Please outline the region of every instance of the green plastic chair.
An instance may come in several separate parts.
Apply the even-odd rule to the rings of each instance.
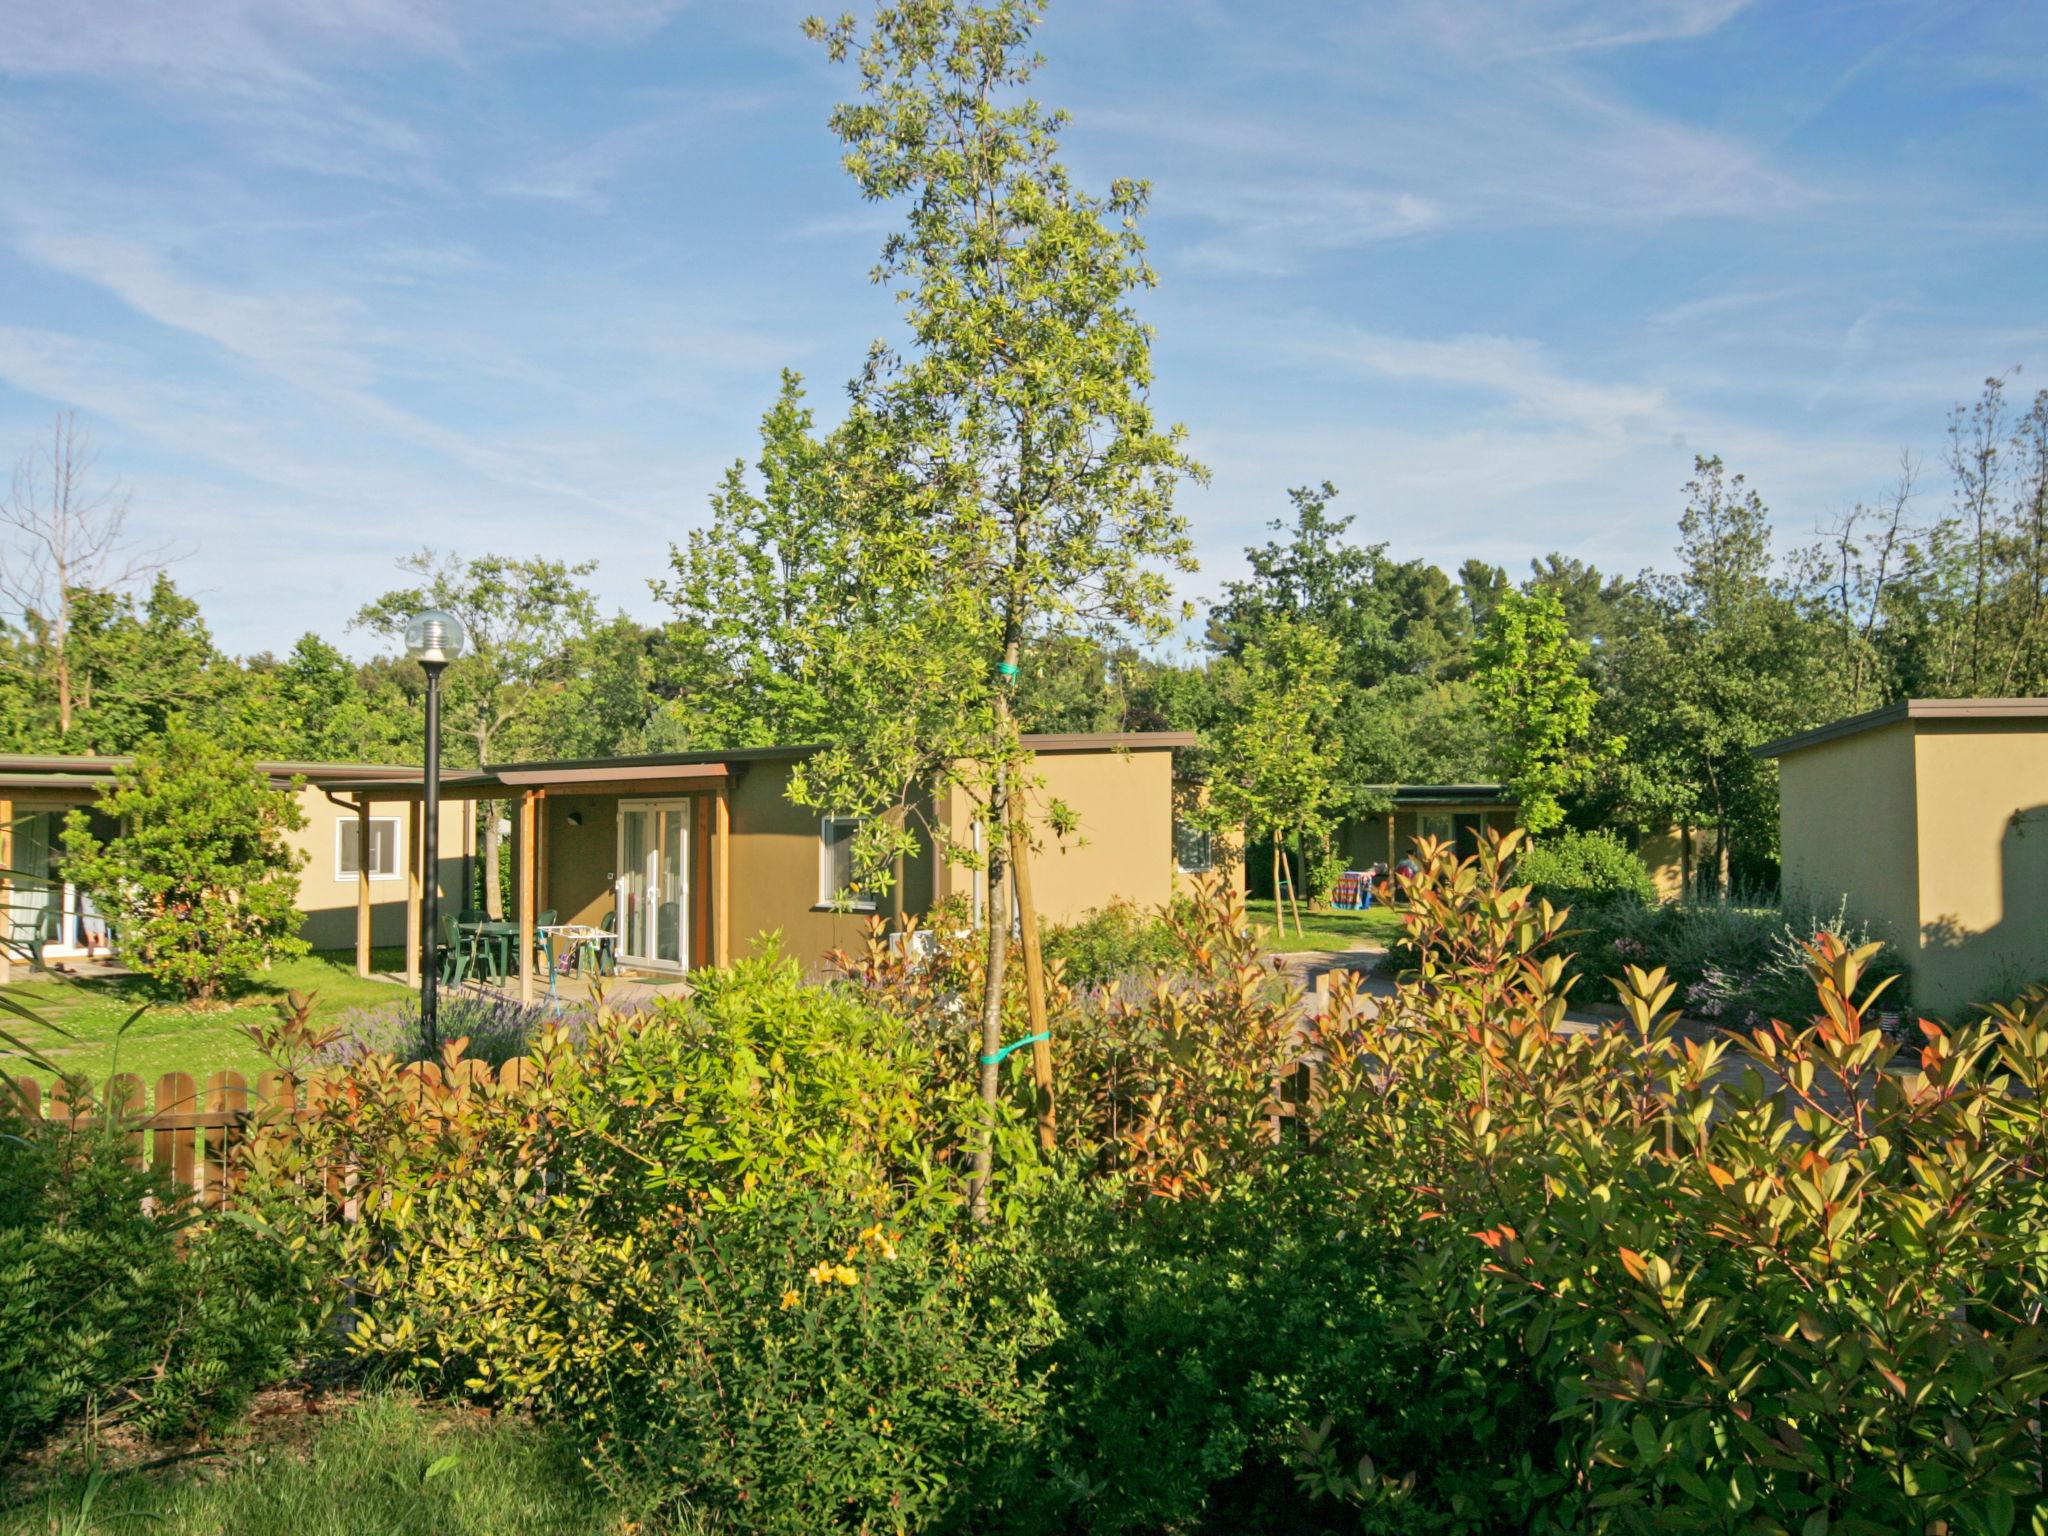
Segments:
[[[468,977],[476,961],[476,946],[473,939],[467,949],[463,944],[455,915],[443,913],[440,917],[441,931],[438,960],[440,979],[443,985],[451,987],[460,986]]]

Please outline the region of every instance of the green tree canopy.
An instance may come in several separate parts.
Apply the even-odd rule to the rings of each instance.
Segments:
[[[221,743],[209,729],[174,718],[161,737],[142,744],[97,803],[98,814],[121,829],[104,841],[94,833],[91,814],[73,810],[66,825],[63,873],[86,891],[113,926],[121,959],[141,974],[193,1002],[215,1002],[270,962],[306,953],[307,945],[296,936],[299,853],[286,835],[305,826],[296,796],[274,789],[250,761]]]
[[[1564,821],[1561,797],[1582,781],[1596,762],[1619,753],[1620,741],[1596,736],[1592,727],[1597,696],[1583,669],[1591,648],[1572,636],[1567,615],[1556,591],[1534,584],[1527,592],[1506,591],[1493,604],[1476,655],[1476,681],[1493,733],[1493,747],[1501,776],[1517,799],[1521,824],[1537,835]]]

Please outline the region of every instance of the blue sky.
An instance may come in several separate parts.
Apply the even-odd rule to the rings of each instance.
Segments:
[[[1514,567],[1553,547],[1626,572],[1666,559],[1692,454],[1718,451],[1758,485],[1790,535],[1885,487],[1903,446],[1925,457],[1931,510],[1947,406],[2015,364],[2027,389],[2048,383],[2048,8],[2034,0],[1784,5],[1736,1],[1054,0],[1038,94],[1073,111],[1067,158],[1087,185],[1128,174],[1152,180],[1159,407],[1184,424],[1214,480],[1183,495],[1204,565],[1191,597],[1227,580],[1293,484],[1332,478],[1363,534],[1449,566],[1474,553]],[[59,408],[76,408],[132,497],[136,527],[190,551],[174,570],[232,650],[282,649],[308,627],[332,636],[419,545],[595,558],[605,599],[651,617],[645,587],[752,432],[784,365],[803,370],[824,410],[894,315],[867,276],[889,215],[858,201],[824,123],[852,82],[798,34],[805,6],[777,0],[0,0],[0,460],[25,451]]]

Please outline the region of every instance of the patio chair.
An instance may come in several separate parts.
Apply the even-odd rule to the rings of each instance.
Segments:
[[[542,967],[543,971],[553,963],[552,936],[540,931],[556,925],[558,919],[558,909],[550,908],[540,912],[535,923],[535,949],[531,960]]]
[[[442,931],[439,961],[442,983],[452,987],[459,986],[481,970],[486,980],[502,983],[504,972],[497,947],[488,942],[480,930],[473,929],[466,940],[461,933],[457,917],[444,913],[440,919]]]

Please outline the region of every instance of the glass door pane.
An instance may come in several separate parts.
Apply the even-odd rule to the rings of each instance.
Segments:
[[[651,959],[649,943],[649,900],[648,871],[651,849],[649,822],[652,814],[645,809],[622,807],[619,814],[619,853],[617,882],[618,940],[622,959]]]
[[[662,827],[659,876],[660,902],[656,941],[656,959],[681,967],[686,961],[685,916],[687,905],[686,857],[687,853],[686,804],[670,804],[659,811]]]

